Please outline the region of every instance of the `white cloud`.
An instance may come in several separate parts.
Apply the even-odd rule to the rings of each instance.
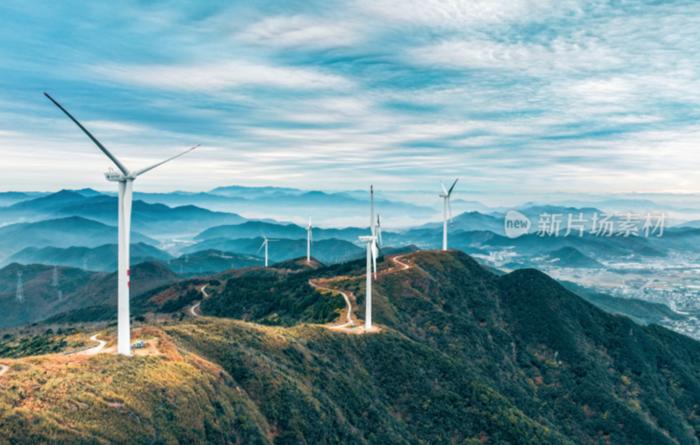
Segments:
[[[593,40],[580,42],[557,39],[547,45],[532,43],[520,43],[508,44],[487,40],[450,40],[413,49],[408,51],[409,62],[453,68],[477,68],[519,70],[534,74],[545,74],[554,72],[607,70],[619,66],[621,62],[614,52],[600,43]]]
[[[354,85],[351,81],[338,75],[325,73],[315,69],[273,65],[230,60],[216,63],[169,65],[121,65],[99,66],[91,68],[95,74],[119,82],[156,88],[191,91],[209,91],[214,92],[242,86],[261,86],[297,89],[345,89]]]
[[[237,35],[240,40],[246,43],[281,48],[333,48],[352,45],[362,40],[362,34],[347,21],[325,22],[316,18],[298,15],[292,16],[279,16],[269,17],[253,24]]]
[[[572,0],[357,0],[356,4],[371,14],[387,19],[398,22],[431,27],[459,29],[468,26],[509,22],[517,22],[538,21],[550,16],[576,13],[579,9],[579,2]]]
[[[147,127],[130,123],[100,120],[90,120],[82,123],[91,130],[103,130],[117,134],[124,133],[138,133],[148,131]]]

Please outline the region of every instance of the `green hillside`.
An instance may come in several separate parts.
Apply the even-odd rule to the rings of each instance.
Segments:
[[[15,359],[7,373],[0,377],[0,432],[9,442],[58,443],[185,443],[336,444],[699,444],[700,432],[700,343],[656,326],[640,326],[625,318],[604,313],[536,270],[521,270],[499,277],[487,271],[463,253],[420,252],[403,258],[411,267],[404,271],[385,260],[375,293],[375,320],[383,327],[378,334],[359,335],[333,331],[322,325],[306,323],[309,305],[288,303],[310,301],[303,288],[309,277],[351,275],[341,283],[361,298],[363,285],[360,262],[292,273],[262,271],[255,281],[248,272],[222,284],[202,303],[203,313],[256,319],[250,308],[270,308],[272,312],[261,312],[262,321],[271,313],[284,314],[284,321],[273,327],[229,318],[201,317],[146,327],[136,337],[155,339],[154,353],[129,359],[108,354],[92,357],[54,356]],[[242,285],[240,276],[252,280]],[[315,299],[329,298],[311,293]]]

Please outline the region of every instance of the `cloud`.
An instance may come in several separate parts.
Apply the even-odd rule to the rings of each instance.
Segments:
[[[298,15],[290,16],[275,16],[266,18],[249,26],[235,37],[246,43],[279,48],[303,48],[320,49],[346,47],[356,44],[364,38],[358,29],[347,21],[332,21],[325,22],[313,17]]]
[[[482,69],[516,70],[539,75],[555,72],[559,74],[572,71],[597,71],[613,69],[621,65],[621,60],[608,48],[594,40],[580,41],[568,41],[561,39],[556,39],[547,44],[527,43],[505,43],[483,40],[451,40],[416,48],[408,51],[409,60],[417,63],[459,69],[469,68]]]
[[[393,21],[429,27],[448,28],[461,28],[465,26],[486,25],[497,23],[512,23],[538,21],[556,15],[566,15],[575,13],[580,9],[579,2],[567,0],[357,0],[356,4],[370,13]]]
[[[322,72],[316,69],[256,63],[242,60],[230,60],[216,63],[195,63],[175,65],[120,65],[94,66],[90,69],[95,75],[121,83],[172,90],[214,92],[248,86],[309,90],[320,89],[346,89],[352,87],[353,82],[339,75]]]
[[[203,142],[203,150],[153,179],[153,188],[180,182],[180,169],[187,169],[187,188],[216,186],[236,176],[236,181],[333,188],[358,187],[378,178],[397,188],[433,187],[439,177],[456,175],[464,177],[464,195],[494,193],[512,200],[515,194],[537,191],[691,190],[700,110],[700,57],[695,49],[700,38],[700,3],[687,1],[647,3],[636,0],[624,3],[541,0],[354,0],[339,2],[230,2],[226,4],[172,7],[165,13],[133,4],[118,8],[77,8],[73,4],[32,14],[29,8],[21,8],[30,20],[0,6],[0,16],[9,24],[0,33],[9,43],[0,49],[9,66],[0,73],[1,155],[13,163],[0,166],[8,188],[21,181],[47,184],[51,169],[69,172],[71,180],[99,180],[105,161],[89,141],[38,93],[47,87],[104,142],[133,165],[144,165],[194,143]],[[65,152],[91,163],[85,172],[62,161]],[[62,33],[66,20],[75,25],[69,34]]]

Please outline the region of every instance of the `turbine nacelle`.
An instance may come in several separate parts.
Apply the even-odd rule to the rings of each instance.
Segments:
[[[105,177],[108,181],[115,182],[124,182],[127,180],[127,176],[124,175],[118,172],[117,172],[110,168],[106,173],[105,171]]]

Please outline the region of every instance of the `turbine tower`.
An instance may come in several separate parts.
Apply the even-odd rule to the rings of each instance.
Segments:
[[[130,320],[129,297],[130,275],[129,255],[133,182],[141,175],[157,167],[181,156],[195,149],[198,145],[190,148],[183,152],[148,167],[132,172],[130,171],[106,148],[75,118],[61,105],[48,94],[44,93],[47,98],[52,102],[70,119],[79,127],[82,131],[114,164],[118,168],[119,173],[110,169],[105,175],[108,181],[117,182],[118,186],[118,333],[117,350],[120,355],[131,355],[130,332]]]
[[[54,287],[58,287],[58,273],[57,266],[54,266],[52,274],[52,286]]]
[[[374,206],[374,192],[373,185],[371,185],[370,188],[370,228],[372,235],[375,235],[375,230],[374,223],[375,225],[374,214],[375,211]]]
[[[441,183],[442,188],[443,192],[439,195],[443,200],[443,235],[442,250],[447,252],[448,248],[448,220],[451,220],[452,214],[450,199],[453,191],[459,178],[456,178],[449,189],[446,189],[444,183]]]
[[[313,235],[312,232],[312,228],[311,219],[309,216],[309,219],[308,224],[306,229],[307,233],[307,264],[310,264],[311,260],[311,244]]]
[[[371,212],[370,226],[371,234],[368,236],[360,236],[358,239],[366,245],[366,281],[365,314],[365,330],[371,329],[372,325],[372,289],[373,271],[376,279],[376,260],[378,255],[377,236],[377,229],[374,223],[374,213],[373,186],[370,187],[370,214]]]
[[[17,302],[22,303],[24,302],[24,296],[23,285],[22,272],[18,270],[17,275],[16,296],[16,298]]]

